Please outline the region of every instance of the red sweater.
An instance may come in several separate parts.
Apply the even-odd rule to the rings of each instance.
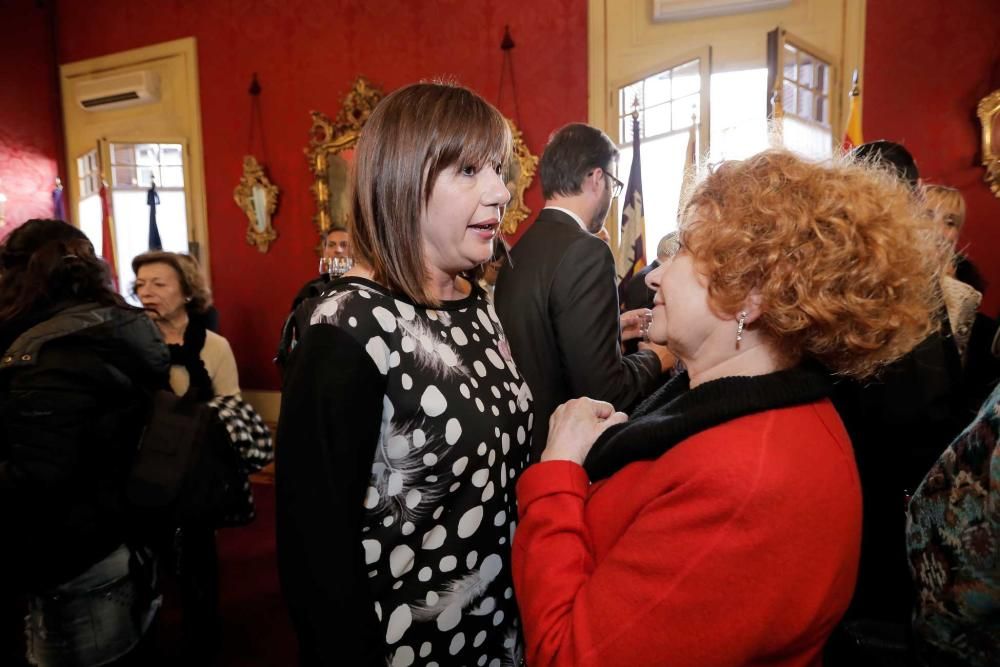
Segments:
[[[655,460],[634,462],[592,487],[582,466],[559,460],[532,465],[517,485],[520,520],[514,543],[513,565],[515,589],[522,615],[529,667],[602,667],[762,665],[788,667],[821,664],[822,646],[851,600],[860,548],[861,494],[852,449],[841,421],[829,400],[767,411],[732,420],[687,438]]]

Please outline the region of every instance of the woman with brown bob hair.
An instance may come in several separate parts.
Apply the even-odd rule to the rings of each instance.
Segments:
[[[203,320],[212,306],[212,296],[196,259],[188,255],[164,251],[149,251],[133,258],[132,266],[136,276],[133,292],[160,330],[171,351],[171,387],[179,396],[193,390],[196,399],[206,401],[218,396],[234,396],[240,394],[236,361],[228,341],[213,331],[207,330]]]
[[[240,394],[237,365],[230,344],[224,337],[206,328],[204,316],[211,307],[212,297],[196,259],[188,255],[163,251],[151,251],[137,256],[131,261],[136,278],[133,290],[151,319],[158,327],[170,352],[170,386],[174,393],[197,402],[208,402],[219,397],[235,400]],[[185,522],[178,531],[174,546],[182,615],[182,657],[189,662],[210,662],[220,649],[221,621],[219,613],[218,559],[214,519],[205,516],[204,520]]]
[[[585,398],[566,403],[555,412],[542,461],[525,472],[517,487],[520,522],[514,546],[515,588],[523,617],[528,663],[534,666],[820,665],[822,646],[850,601],[857,572],[861,531],[861,493],[850,441],[830,398],[832,373],[866,379],[922,341],[935,326],[936,237],[905,188],[889,175],[846,160],[816,165],[783,151],[768,151],[748,159],[723,163],[696,188],[681,217],[679,250],[646,278],[655,295],[650,340],[667,345],[687,368],[627,417],[608,404]]]
[[[361,132],[351,177],[353,202],[350,229],[358,264],[342,278],[331,281],[320,297],[303,303],[309,325],[291,355],[282,397],[277,470],[277,545],[282,586],[300,642],[302,665],[519,664],[521,646],[510,572],[510,545],[515,519],[513,483],[525,464],[530,446],[531,394],[515,367],[495,311],[473,276],[492,256],[504,209],[510,197],[500,173],[511,151],[511,132],[499,112],[474,92],[455,85],[422,82],[402,88],[380,101]]]

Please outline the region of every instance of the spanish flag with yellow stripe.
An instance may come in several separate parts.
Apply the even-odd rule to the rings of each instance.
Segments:
[[[848,119],[842,145],[845,152],[849,151],[863,143],[860,102],[860,92],[858,80],[858,70],[854,71],[852,90],[850,92],[850,103]]]

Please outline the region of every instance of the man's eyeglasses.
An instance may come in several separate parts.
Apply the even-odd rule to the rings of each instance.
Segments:
[[[615,176],[609,172],[604,173],[610,178],[612,190],[612,198],[617,198],[621,193],[623,189],[625,184],[621,181]]]

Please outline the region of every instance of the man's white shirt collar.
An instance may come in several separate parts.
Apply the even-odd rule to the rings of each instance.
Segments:
[[[583,221],[577,214],[572,211],[568,209],[556,206],[546,206],[545,209],[557,210],[566,214],[576,221],[579,226],[585,231],[590,233]]]

